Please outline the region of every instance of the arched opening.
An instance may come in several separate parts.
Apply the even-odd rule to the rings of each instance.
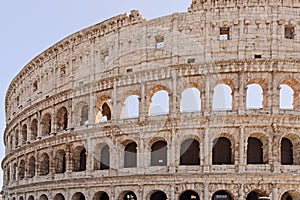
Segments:
[[[232,91],[231,87],[225,84],[219,84],[214,88],[213,99],[213,110],[232,110]]]
[[[48,197],[44,194],[40,196],[39,200],[48,200]]]
[[[247,195],[246,200],[255,200],[264,199],[261,197],[267,197],[269,196],[264,193],[259,191],[252,191]]]
[[[100,97],[100,98],[97,103],[97,108],[96,123],[106,122],[111,120],[112,116],[112,100],[107,96],[103,96],[105,97]]]
[[[251,137],[248,138],[247,153],[247,164],[264,164],[263,159],[263,144],[259,139]]]
[[[166,166],[167,164],[167,142],[165,141],[156,141],[151,147],[151,166]]]
[[[84,195],[80,192],[78,192],[74,194],[72,198],[72,200],[85,200],[86,199]]]
[[[132,142],[130,143],[125,146],[124,155],[124,168],[138,167],[137,166],[137,144],[134,142]]]
[[[169,96],[168,92],[164,90],[159,90],[161,91],[158,91],[152,96],[151,101],[150,112],[150,116],[164,115],[169,113]]]
[[[21,160],[19,165],[18,176],[20,180],[23,180],[25,177],[25,161],[23,160]]]
[[[100,162],[100,170],[105,170],[110,168],[110,149],[108,145],[106,145],[101,149]]]
[[[194,191],[188,190],[186,191],[180,195],[180,200],[200,200],[200,199],[199,195]]]
[[[17,165],[15,162],[13,165],[12,178],[12,180],[16,180],[17,166]]]
[[[64,196],[60,193],[58,194],[56,194],[54,198],[54,200],[65,200]]]
[[[108,104],[106,103],[105,102],[102,106],[102,115],[101,122],[103,122],[111,120],[111,110]]]
[[[48,113],[44,115],[42,119],[42,135],[45,136],[50,135],[51,131],[51,115]]]
[[[80,118],[80,126],[87,125],[88,125],[88,119],[89,121],[88,117],[89,113],[89,109],[88,105],[84,105],[81,109]]]
[[[19,130],[16,130],[15,135],[15,147],[18,147],[19,145]]]
[[[25,199],[21,196],[20,198],[19,196],[19,200],[23,200]]]
[[[38,132],[38,121],[35,119],[33,119],[31,123],[31,128],[30,126],[31,132],[31,140],[36,140]]]
[[[162,191],[157,191],[151,195],[150,200],[167,200],[167,195]]]
[[[287,138],[283,138],[281,141],[281,164],[284,165],[293,165],[293,146],[292,142],[288,139]]]
[[[22,134],[22,141],[24,144],[27,140],[27,125],[25,124],[23,125],[22,126],[22,132],[21,130]]]
[[[180,165],[199,165],[200,163],[200,152],[199,143],[197,140],[193,139],[187,139],[181,144],[180,153]]]
[[[28,200],[34,200],[34,197],[33,196],[29,196]]]
[[[66,172],[66,154],[64,150],[61,150],[57,151],[55,158],[55,173],[62,173]]]
[[[83,147],[77,147],[75,150],[73,159],[74,161],[74,166],[73,171],[85,171],[86,169],[86,149]]]
[[[139,115],[139,96],[135,95],[131,95],[127,97],[124,103],[122,115],[123,115],[122,117],[126,119],[127,118],[137,118]]]
[[[109,200],[109,197],[107,193],[102,191],[98,192],[94,195],[93,200]]]
[[[200,92],[197,88],[193,87],[194,88],[189,88],[183,91],[181,96],[180,111],[183,112],[199,112],[201,109],[201,96]]]
[[[296,200],[300,199],[300,193],[294,190],[290,190],[292,191],[288,191],[283,194],[281,198],[281,200]]]
[[[134,192],[130,191],[125,194],[123,199],[126,200],[137,200],[137,198]]]
[[[232,149],[231,141],[228,139],[224,137],[220,137],[220,138],[215,139],[213,143],[214,144],[213,148],[212,157],[212,163],[216,165],[225,164],[233,164]]]
[[[64,107],[62,107],[58,110],[57,115],[57,120],[58,130],[66,130],[68,127],[68,112],[66,108]]]
[[[43,153],[40,160],[40,175],[48,175],[49,173],[49,163],[50,165],[49,157],[47,153]]]
[[[29,159],[28,166],[28,178],[31,178],[35,176],[35,166],[36,164],[35,159],[32,155]]]
[[[280,87],[280,109],[293,109],[294,107],[294,91],[289,85],[285,84],[281,84]]]
[[[251,84],[247,86],[247,91],[246,108],[249,109],[258,109],[263,108],[263,91],[262,87],[258,84]]]
[[[213,200],[232,200],[232,198],[230,194],[228,192],[221,190],[222,191],[218,191],[213,194],[212,199]]]

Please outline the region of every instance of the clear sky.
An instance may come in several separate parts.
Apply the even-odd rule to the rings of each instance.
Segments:
[[[74,0],[51,0],[46,1],[38,0],[2,0],[0,4],[0,66],[1,70],[0,74],[1,78],[0,91],[0,131],[1,135],[0,142],[0,158],[3,159],[4,155],[3,135],[5,128],[5,123],[4,104],[5,94],[10,82],[19,71],[31,60],[46,49],[67,36],[82,29],[100,22],[116,15],[125,13],[135,9],[140,11],[144,18],[150,19],[170,14],[176,12],[185,12],[193,0],[110,0],[106,1],[102,0],[88,0],[84,1]],[[2,169],[0,171],[0,186],[2,186]]]

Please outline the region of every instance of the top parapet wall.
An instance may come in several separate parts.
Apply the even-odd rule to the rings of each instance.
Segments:
[[[215,8],[222,7],[241,7],[262,6],[279,6],[296,7],[300,7],[300,0],[193,0],[191,5],[188,10],[190,12],[198,11],[199,10]]]

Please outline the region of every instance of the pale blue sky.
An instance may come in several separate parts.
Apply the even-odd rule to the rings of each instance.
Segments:
[[[0,144],[1,151],[0,155],[1,161],[4,155],[4,148],[2,139],[5,127],[4,100],[6,91],[10,82],[19,71],[31,60],[46,49],[67,36],[82,29],[119,14],[128,13],[134,9],[140,10],[141,14],[147,19],[150,19],[170,14],[176,12],[185,12],[189,6],[192,0],[111,0],[107,1],[99,0],[89,0],[85,1],[73,0],[53,0],[49,1],[33,0],[10,0],[6,1],[2,0],[0,3],[0,52],[1,82],[0,86],[1,90],[0,97],[0,131],[1,135]],[[0,187],[2,184],[2,170],[0,170],[0,183]]]

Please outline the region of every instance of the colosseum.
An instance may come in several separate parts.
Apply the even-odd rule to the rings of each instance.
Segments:
[[[43,52],[26,65],[12,81],[6,95],[6,129],[4,134],[5,156],[2,162],[4,173],[3,195],[5,200],[146,200],[300,200],[300,10],[300,0],[193,0],[186,13],[175,13],[147,21],[137,10],[116,16],[66,37]]]

